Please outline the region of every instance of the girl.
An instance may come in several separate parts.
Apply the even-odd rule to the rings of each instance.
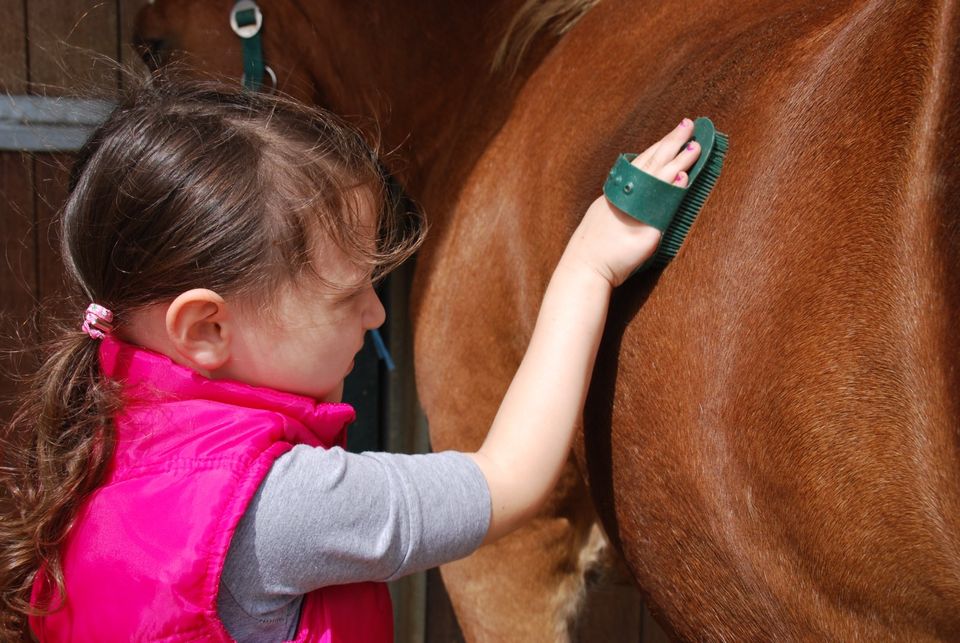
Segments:
[[[343,383],[366,331],[382,325],[385,314],[372,286],[420,245],[424,227],[391,208],[374,156],[357,135],[329,114],[275,97],[198,84],[139,90],[118,107],[82,150],[62,217],[63,259],[87,310],[82,323],[67,331],[38,371],[32,392],[5,432],[2,604],[4,639],[30,629],[41,640],[102,641],[157,640],[257,640],[391,641],[391,611],[385,581],[458,558],[508,533],[534,514],[550,491],[567,456],[587,389],[612,290],[654,252],[660,234],[598,199],[588,209],[553,273],[531,342],[482,448],[477,453],[351,454],[340,448],[354,410],[340,401]],[[693,123],[686,119],[634,163],[657,178],[683,186],[700,149],[688,143]]]

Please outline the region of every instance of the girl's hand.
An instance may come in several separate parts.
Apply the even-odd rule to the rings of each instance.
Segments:
[[[653,255],[660,241],[661,232],[621,212],[602,195],[592,203],[570,241],[560,263],[580,264],[593,270],[615,287],[627,279],[637,267]],[[686,171],[695,163],[700,153],[700,146],[695,142],[687,143],[693,132],[693,121],[685,117],[680,124],[658,142],[648,148],[633,161],[633,165],[660,180],[682,187],[687,187],[688,177]]]

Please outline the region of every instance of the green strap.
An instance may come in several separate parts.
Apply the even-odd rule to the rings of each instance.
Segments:
[[[680,203],[688,190],[663,181],[630,164],[637,154],[621,154],[610,171],[604,186],[604,194],[613,205],[634,218],[656,228],[662,232],[668,227]],[[706,118],[697,118],[691,139],[697,141],[701,146],[701,152],[697,161],[688,173],[688,187],[693,184],[707,160],[714,144],[715,130],[711,121]]]
[[[236,30],[243,43],[243,82],[245,87],[257,92],[263,84],[264,72],[264,62],[260,32],[261,28],[249,29],[242,29],[257,26],[257,7],[246,8],[252,3],[240,1],[236,5],[244,4],[245,8],[238,10],[235,5],[234,12],[236,24],[243,32]],[[246,32],[253,32],[247,36]]]
[[[660,180],[632,165],[631,161],[636,158],[637,154],[621,154],[614,165],[604,186],[604,194],[614,206],[638,220],[662,231],[669,225],[677,206],[685,194],[684,189]]]

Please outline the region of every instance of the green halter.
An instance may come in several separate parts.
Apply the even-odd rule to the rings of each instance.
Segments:
[[[276,75],[270,67],[264,64],[262,44],[260,34],[263,22],[263,15],[258,5],[252,0],[237,0],[230,14],[230,25],[234,32],[241,38],[243,45],[243,70],[242,82],[246,88],[256,91],[261,90],[265,73],[269,76],[275,90],[277,84]]]

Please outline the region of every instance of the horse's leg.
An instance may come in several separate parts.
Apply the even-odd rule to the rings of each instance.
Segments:
[[[592,520],[592,509],[579,476],[570,466],[568,472],[547,508],[532,523],[497,543],[480,549],[472,557],[441,567],[441,572],[464,635],[468,641],[636,641],[640,631],[640,598],[598,524]]]
[[[571,641],[568,633],[582,602],[585,572],[581,553],[589,547],[591,523],[588,514],[592,512],[584,487],[572,466],[562,482],[563,489],[555,495],[547,509],[531,523],[495,544],[482,548],[472,556],[440,568],[462,630],[467,641]]]
[[[638,641],[644,625],[640,594],[619,557],[613,550],[597,521],[584,525],[570,523],[560,515],[544,515],[499,543],[483,548],[469,558],[444,566],[441,573],[462,630],[467,641]]]

